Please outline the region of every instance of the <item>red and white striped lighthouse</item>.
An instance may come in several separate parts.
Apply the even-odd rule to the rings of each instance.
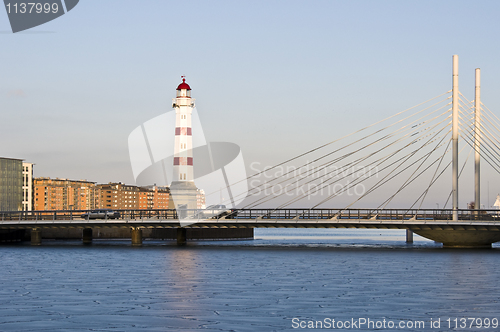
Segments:
[[[194,100],[191,96],[191,88],[185,81],[185,77],[182,75],[182,82],[177,88],[176,98],[173,99],[173,107],[175,110],[176,116],[175,139],[173,169],[173,181],[194,182],[193,165],[193,155],[192,150],[193,146],[192,139],[192,118],[193,108],[195,107]]]
[[[180,211],[178,215],[182,218],[187,218],[186,209],[193,210],[198,208],[197,201],[198,190],[194,182],[193,155],[192,118],[195,105],[195,101],[191,96],[191,88],[185,81],[185,77],[182,75],[182,83],[177,86],[176,93],[176,98],[173,99],[172,105],[175,110],[176,116],[173,169],[173,178],[170,187],[170,201],[169,208],[174,208]]]

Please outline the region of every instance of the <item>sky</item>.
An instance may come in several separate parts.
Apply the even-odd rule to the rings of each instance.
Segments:
[[[195,1],[81,0],[73,10],[57,19],[26,31],[12,34],[6,11],[0,10],[0,156],[23,159],[35,164],[35,176],[81,179],[102,183],[113,182],[134,183],[127,145],[127,137],[137,126],[168,111],[181,75],[185,75],[196,100],[198,113],[207,141],[236,143],[240,146],[248,170],[270,166],[365,126],[451,89],[451,60],[454,53],[460,57],[460,91],[473,100],[475,67],[482,69],[482,101],[492,110],[499,110],[500,66],[498,62],[500,26],[500,1],[484,1]],[[491,196],[500,190],[500,183],[494,174],[482,182],[491,181]]]

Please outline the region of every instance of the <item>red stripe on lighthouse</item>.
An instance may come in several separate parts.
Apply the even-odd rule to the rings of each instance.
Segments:
[[[175,135],[186,135],[191,136],[192,134],[192,129],[189,127],[176,127],[175,130]]]
[[[174,157],[174,166],[185,165],[193,166],[193,158],[191,157]]]

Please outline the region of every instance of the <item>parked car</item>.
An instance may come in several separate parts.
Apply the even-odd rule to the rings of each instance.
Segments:
[[[232,212],[229,208],[228,210],[225,205],[212,205],[206,208],[207,209],[200,210],[199,215],[202,218],[210,218],[216,216],[222,217],[223,216],[227,215]]]
[[[96,209],[98,210],[93,210],[87,213],[82,214],[81,217],[85,219],[116,219],[121,217],[120,213],[116,211],[114,211],[110,209]]]

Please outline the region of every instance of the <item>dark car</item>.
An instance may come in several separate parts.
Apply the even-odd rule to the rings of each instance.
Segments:
[[[114,211],[110,209],[96,209],[98,210],[93,210],[87,213],[82,214],[81,218],[88,219],[116,219],[121,217],[120,213],[116,211]]]

